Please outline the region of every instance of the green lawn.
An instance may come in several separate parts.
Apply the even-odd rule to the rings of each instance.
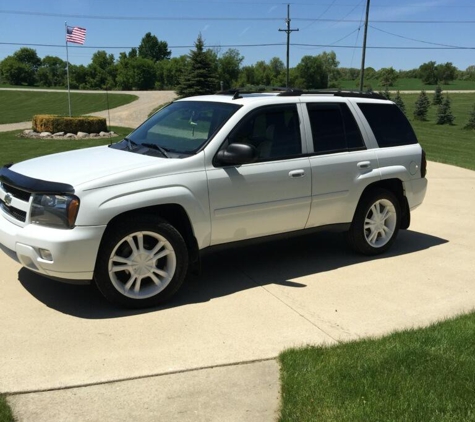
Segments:
[[[46,114],[69,115],[67,92],[49,92],[27,91],[6,91],[0,90],[0,124],[22,122],[31,120],[34,114]],[[71,92],[71,100],[72,114],[75,116],[90,113],[107,109],[107,97],[109,102],[109,108],[114,108],[131,102],[139,98],[133,95],[109,93],[108,97],[105,92],[95,93],[83,93]]]
[[[89,147],[109,144],[111,142],[117,142],[130,133],[134,129],[121,127],[114,127],[110,128],[120,136],[109,139],[102,138],[98,139],[66,140],[60,139],[37,139],[21,138],[17,135],[22,131],[0,132],[0,166],[9,163],[19,162],[30,158],[71,150]]]
[[[342,344],[332,347],[308,347],[284,351],[280,356],[281,370],[282,398],[280,422],[312,422],[316,421],[335,422],[460,422],[475,421],[475,314],[472,313],[422,329],[399,332],[379,339],[368,339]]]
[[[407,114],[422,146],[426,150],[428,159],[434,161],[450,164],[470,169],[475,171],[475,131],[471,130],[467,131],[462,129],[469,119],[469,114],[475,103],[475,93],[459,94],[448,94],[452,102],[452,113],[456,118],[453,126],[447,125],[437,125],[436,120],[437,106],[431,105],[428,116],[428,120],[424,122],[418,121],[413,119],[414,104],[419,94],[416,94],[402,94],[401,96],[406,106]],[[432,100],[433,95],[429,93],[429,99]]]
[[[420,79],[414,78],[403,78],[398,80],[394,86],[389,88],[392,91],[401,90],[414,90],[418,91],[422,90],[431,91],[435,90],[436,85],[424,85]],[[443,90],[475,90],[475,81],[468,81],[456,80],[447,85],[441,85]],[[342,89],[349,89],[354,90],[359,89],[359,79],[357,80],[343,80],[339,81]],[[378,79],[372,79],[368,80],[365,80],[365,85],[369,83],[374,91],[383,91],[384,87],[380,85]]]
[[[0,422],[12,422],[14,421],[12,413],[10,408],[7,403],[6,398],[2,395],[0,395]]]

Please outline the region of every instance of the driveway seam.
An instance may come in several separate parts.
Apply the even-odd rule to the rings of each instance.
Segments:
[[[315,323],[289,304],[273,293],[265,287],[254,280],[251,276],[241,269],[239,269],[233,265],[234,269],[239,272],[240,272],[255,284],[263,289],[269,294],[286,306],[290,309],[295,313],[308,322],[324,334],[339,344],[342,342],[328,333],[323,329],[316,324]]]
[[[111,380],[86,383],[64,386],[62,387],[15,391],[9,392],[1,392],[2,395],[9,396],[15,396],[40,393],[52,392],[97,386],[132,381],[172,375],[202,371],[211,369],[231,367],[236,366],[251,365],[257,363],[272,361],[277,359],[277,357],[270,357],[268,358],[264,358],[245,361],[239,361],[228,363],[191,368],[157,373],[152,374],[128,377]]]

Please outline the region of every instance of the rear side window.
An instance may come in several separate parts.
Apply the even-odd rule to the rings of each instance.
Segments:
[[[406,117],[397,105],[393,104],[384,104],[358,103],[358,107],[360,108],[368,122],[377,140],[379,147],[389,147],[413,144],[418,143],[415,133]]]
[[[324,104],[326,103],[308,103],[307,107],[311,124],[314,152],[318,154],[324,154],[342,152],[365,149],[365,145],[361,134],[354,118],[351,112],[346,104],[340,103]]]

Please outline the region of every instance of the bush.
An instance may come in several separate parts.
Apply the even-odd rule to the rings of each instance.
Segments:
[[[34,115],[31,128],[37,132],[49,132],[53,133],[60,132],[74,133],[76,134],[81,131],[88,133],[98,133],[102,131],[107,131],[106,119],[104,118],[88,116],[74,117],[67,117],[52,115]]]

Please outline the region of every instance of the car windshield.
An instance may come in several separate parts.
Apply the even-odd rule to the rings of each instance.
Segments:
[[[136,152],[140,152],[141,147],[165,151],[170,158],[186,156],[196,153],[223,125],[236,111],[240,106],[226,103],[197,101],[177,101],[160,110],[128,136],[127,140],[138,147]]]

